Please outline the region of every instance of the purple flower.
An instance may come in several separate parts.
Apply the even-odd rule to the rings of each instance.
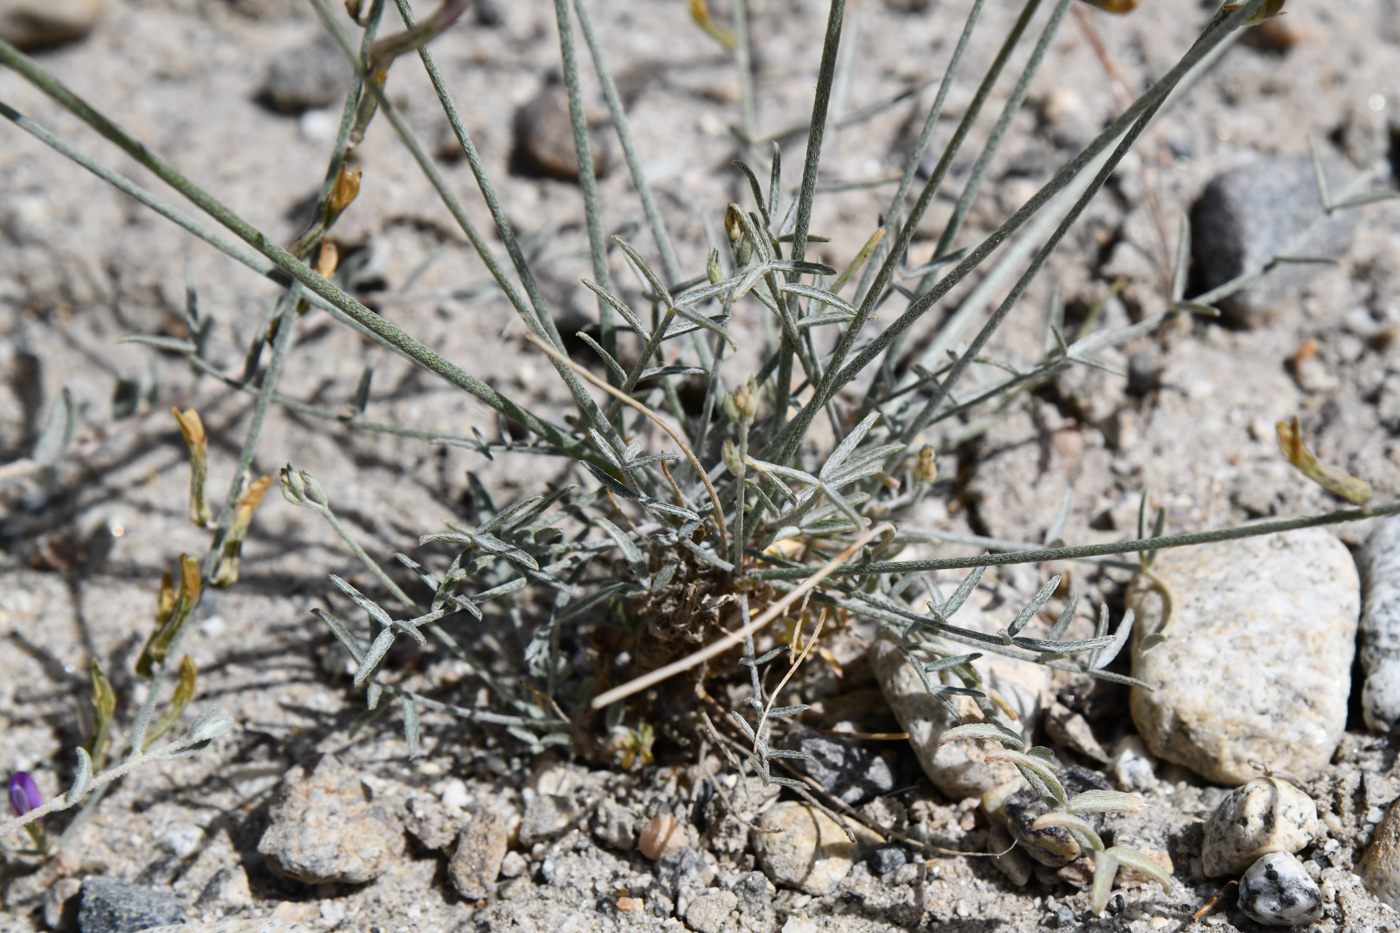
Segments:
[[[11,808],[16,816],[20,816],[43,805],[43,799],[32,777],[27,772],[19,771],[12,774],[9,785],[9,793]]]

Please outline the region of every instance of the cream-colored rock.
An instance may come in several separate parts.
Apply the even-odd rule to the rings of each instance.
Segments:
[[[1203,869],[1207,876],[1238,875],[1264,855],[1277,852],[1297,853],[1311,843],[1318,835],[1318,817],[1315,803],[1309,796],[1289,782],[1273,777],[1258,777],[1237,788],[1221,802],[1207,822],[1202,852]]]
[[[951,799],[977,796],[1020,776],[1008,762],[987,762],[986,755],[1001,748],[993,741],[959,741],[939,746],[943,733],[960,722],[943,704],[930,695],[917,674],[898,651],[899,639],[883,629],[869,649],[869,661],[886,699],[905,732],[929,780]],[[1051,679],[1049,669],[1033,663],[1021,662],[988,653],[974,665],[983,673],[985,690],[998,696],[1017,712],[1018,721],[1026,731],[1027,744],[1049,696]],[[989,634],[998,628],[970,599],[952,618],[952,623]],[[950,697],[964,719],[982,718],[970,697]],[[962,685],[953,674],[930,675],[931,682]],[[951,643],[945,646],[950,653],[959,654],[975,650]]]
[[[807,803],[785,802],[764,813],[758,823],[759,832],[751,833],[751,843],[759,864],[772,882],[819,896],[830,893],[845,877],[860,854],[862,847],[872,847],[881,841],[858,824],[852,824],[858,841],[851,842],[840,825],[824,813]]]
[[[101,0],[0,0],[0,37],[22,49],[35,48],[81,38],[88,32],[100,11]]]
[[[1154,688],[1131,692],[1131,711],[1138,730],[1153,753],[1221,784],[1239,785],[1258,774],[1257,761],[1309,779],[1328,763],[1344,731],[1359,611],[1359,579],[1348,548],[1324,528],[1161,552],[1152,570],[1174,593],[1175,611],[1165,642],[1140,656],[1141,640],[1162,626],[1163,595],[1142,576],[1129,592],[1128,605],[1136,611],[1132,674]]]

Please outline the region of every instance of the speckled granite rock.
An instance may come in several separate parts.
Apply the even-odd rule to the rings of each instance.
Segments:
[[[1240,881],[1238,902],[1241,910],[1254,921],[1269,926],[1294,927],[1314,922],[1321,918],[1323,912],[1322,895],[1319,887],[1294,855],[1287,853],[1272,853],[1259,859],[1244,874]]]
[[[1161,628],[1163,596],[1140,576],[1126,600],[1138,615],[1134,634],[1132,674],[1155,688],[1131,692],[1131,711],[1139,732],[1154,755],[1188,767],[1212,781],[1237,786],[1258,774],[1254,761],[1283,768],[1307,780],[1329,761],[1344,731],[1359,607],[1359,583],[1355,565],[1345,545],[1323,528],[1289,533],[1162,552],[1152,569],[1175,593],[1175,616],[1166,641],[1143,656],[1138,653],[1143,637]]]
[[[287,920],[245,918],[243,919],[229,919],[206,923],[194,923],[147,928],[141,933],[311,933],[311,928]]]
[[[273,870],[306,883],[340,882],[363,883],[374,879],[405,851],[405,831],[389,805],[375,800],[358,773],[326,755],[309,776],[300,766],[287,773],[271,811],[272,821],[259,843],[258,851]]]
[[[1232,791],[1218,806],[1207,823],[1202,851],[1203,868],[1207,876],[1234,875],[1242,872],[1263,855],[1275,852],[1297,853],[1311,843],[1318,834],[1317,806],[1308,795],[1287,781],[1272,777],[1258,777]]]

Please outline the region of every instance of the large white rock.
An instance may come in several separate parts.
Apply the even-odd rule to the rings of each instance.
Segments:
[[[1308,530],[1161,552],[1152,570],[1175,594],[1175,618],[1166,633],[1169,640],[1141,656],[1140,640],[1162,627],[1163,595],[1142,575],[1129,591],[1128,604],[1138,613],[1133,642],[1132,674],[1154,688],[1132,691],[1131,711],[1138,730],[1154,754],[1192,769],[1212,781],[1236,786],[1259,774],[1258,762],[1308,779],[1328,763],[1344,731],[1359,610],[1359,578],[1347,547],[1325,529]]]
[[[1020,773],[1007,762],[987,762],[987,754],[1002,747],[993,741],[958,741],[939,747],[943,733],[961,722],[942,703],[932,697],[917,674],[899,652],[899,639],[884,629],[869,648],[869,661],[886,699],[908,737],[926,775],[939,790],[954,800],[978,795],[1018,778]],[[1028,745],[1049,696],[1051,680],[1049,668],[988,653],[974,663],[983,676],[985,690],[994,693],[1014,709]],[[970,599],[950,621],[962,627],[990,633],[997,627]],[[965,718],[973,721],[982,718],[970,697],[949,697]],[[929,675],[932,683],[962,684],[951,672]],[[971,653],[977,649],[949,643],[943,646],[951,654]]]

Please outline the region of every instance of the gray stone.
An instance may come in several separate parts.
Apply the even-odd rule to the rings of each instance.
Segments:
[[[1357,868],[1363,884],[1370,893],[1393,909],[1400,910],[1400,801],[1391,804],[1374,833],[1373,840]]]
[[[1120,790],[1129,792],[1150,790],[1157,782],[1155,771],[1155,759],[1148,750],[1140,736],[1130,734],[1122,738],[1115,747],[1114,754],[1109,766],[1109,775]]]
[[[894,790],[894,777],[888,761],[882,756],[869,749],[838,738],[811,731],[803,731],[787,735],[778,743],[780,747],[808,754],[812,758],[795,760],[794,764],[845,803],[854,805]]]
[[[456,817],[441,803],[427,794],[419,792],[411,795],[403,802],[400,814],[405,829],[426,848],[432,850],[445,850],[457,839],[459,828]]]
[[[515,168],[528,174],[547,176],[575,182],[580,174],[566,89],[556,78],[546,83],[537,96],[517,111],[514,123],[515,148],[513,158]],[[611,137],[602,124],[607,120],[600,115],[589,114],[589,142],[594,172],[598,178],[605,177],[611,167],[612,157]]]
[[[537,794],[526,807],[519,829],[519,839],[522,846],[529,846],[554,839],[561,835],[577,822],[581,814],[579,809],[572,799],[548,794]]]
[[[1185,766],[1214,782],[1237,786],[1258,774],[1255,762],[1286,769],[1307,781],[1329,762],[1344,731],[1359,608],[1359,583],[1355,565],[1346,547],[1326,529],[1307,529],[1289,533],[1160,552],[1152,570],[1174,594],[1173,620],[1166,630],[1167,640],[1141,655],[1141,639],[1162,629],[1163,595],[1143,576],[1135,581],[1126,602],[1138,614],[1132,645],[1132,674],[1153,688],[1131,692],[1130,707],[1139,733],[1154,755]]]
[[[244,906],[251,903],[253,899],[246,872],[241,864],[219,869],[205,885],[196,902],[196,908],[202,911],[211,911],[217,909],[227,910]]]
[[[389,805],[376,799],[355,771],[342,765],[331,756],[324,757],[310,776],[299,766],[287,773],[271,810],[271,822],[257,849],[269,866],[283,875],[308,883],[339,882],[357,884],[373,880],[405,851],[405,833]]]
[[[0,0],[0,37],[21,49],[31,49],[79,39],[89,31],[101,8],[101,0]]]
[[[1400,722],[1400,517],[1382,518],[1362,547],[1358,559],[1362,583],[1362,613],[1359,630],[1359,661],[1366,676],[1361,695],[1363,715],[1368,728],[1382,732],[1391,732]]]
[[[1046,803],[1020,778],[986,793],[982,797],[984,811],[993,822],[1006,830],[1024,852],[1042,864],[1054,868],[1065,866],[1081,856],[1081,847],[1065,829],[1058,827],[1034,829],[1031,824],[1050,809]],[[1089,790],[1107,790],[1112,788],[1104,776],[1085,768],[1073,766],[1059,770],[1058,778],[1070,798]],[[1102,814],[1091,814],[1084,817],[1096,829],[1102,825]]]
[[[1318,885],[1295,856],[1288,853],[1271,853],[1260,858],[1241,877],[1239,889],[1239,908],[1253,920],[1266,926],[1298,926],[1317,921],[1323,914],[1322,894]]]
[[[828,894],[844,879],[859,856],[860,846],[847,838],[841,826],[824,813],[807,803],[783,802],[765,812],[758,821],[758,832],[751,833],[751,845],[759,864],[774,884],[794,888],[816,896]]]
[[[629,851],[637,846],[638,828],[642,820],[639,814],[623,806],[612,799],[605,797],[599,804],[595,812],[592,827],[593,833],[601,842],[623,851]]]
[[[299,49],[278,54],[272,61],[268,69],[263,91],[267,103],[280,112],[298,114],[309,109],[324,107],[336,101],[349,87],[352,72],[349,64],[339,47],[329,35],[321,31],[313,41]]]
[[[481,900],[489,894],[498,876],[507,851],[509,831],[506,818],[499,810],[483,806],[461,832],[456,850],[449,864],[449,877],[460,896],[469,901]]]
[[[1271,777],[1258,777],[1232,791],[1218,806],[1207,822],[1202,852],[1202,865],[1206,876],[1237,875],[1264,855],[1277,852],[1297,853],[1311,843],[1318,835],[1318,817],[1315,803],[1308,795],[1287,781]]]
[[[1012,883],[1016,887],[1024,887],[1033,876],[1036,866],[1035,862],[1016,841],[1001,823],[993,822],[989,827],[988,844],[993,854],[993,863]]]
[[[1277,255],[1343,256],[1349,247],[1357,222],[1356,211],[1338,211],[1329,216],[1324,213],[1310,158],[1303,156],[1274,156],[1222,173],[1210,181],[1191,211],[1193,253],[1198,275],[1208,290],[1246,273],[1257,271]],[[1318,265],[1283,264],[1220,303],[1221,309],[1237,321],[1247,321],[1291,294],[1318,272]]]
[[[684,915],[686,924],[697,933],[720,933],[725,921],[738,904],[738,896],[729,891],[720,891],[701,895],[691,902]]]
[[[679,903],[683,900],[688,902],[712,875],[712,871],[697,850],[690,846],[684,846],[658,859],[653,871],[655,881],[672,900]]]
[[[998,743],[988,740],[952,742],[943,747],[939,743],[945,730],[961,723],[964,717],[981,718],[970,697],[951,697],[961,715],[955,718],[943,704],[929,695],[918,675],[899,653],[899,639],[883,629],[867,652],[873,672],[930,781],[951,799],[977,796],[1020,776],[1010,763],[986,761],[987,754],[1002,750]],[[1050,690],[1050,671],[1043,666],[990,655],[978,662],[987,692],[993,692],[1015,710],[1029,744]],[[952,621],[962,627],[993,634],[997,627],[970,599],[956,614]],[[929,679],[953,685],[961,685],[949,671]],[[966,650],[959,646],[947,646],[953,655]]]
[[[1046,731],[1051,739],[1056,745],[1070,750],[1101,765],[1109,762],[1109,756],[1095,737],[1087,721],[1082,715],[1055,701],[1047,711],[1045,718]]]
[[[877,846],[868,858],[868,865],[871,872],[876,875],[883,876],[901,867],[910,861],[910,856],[904,848],[896,844],[890,843]]]
[[[82,881],[78,921],[80,933],[133,933],[153,927],[176,924],[184,919],[184,911],[172,891],[138,885],[106,876],[90,876]]]

